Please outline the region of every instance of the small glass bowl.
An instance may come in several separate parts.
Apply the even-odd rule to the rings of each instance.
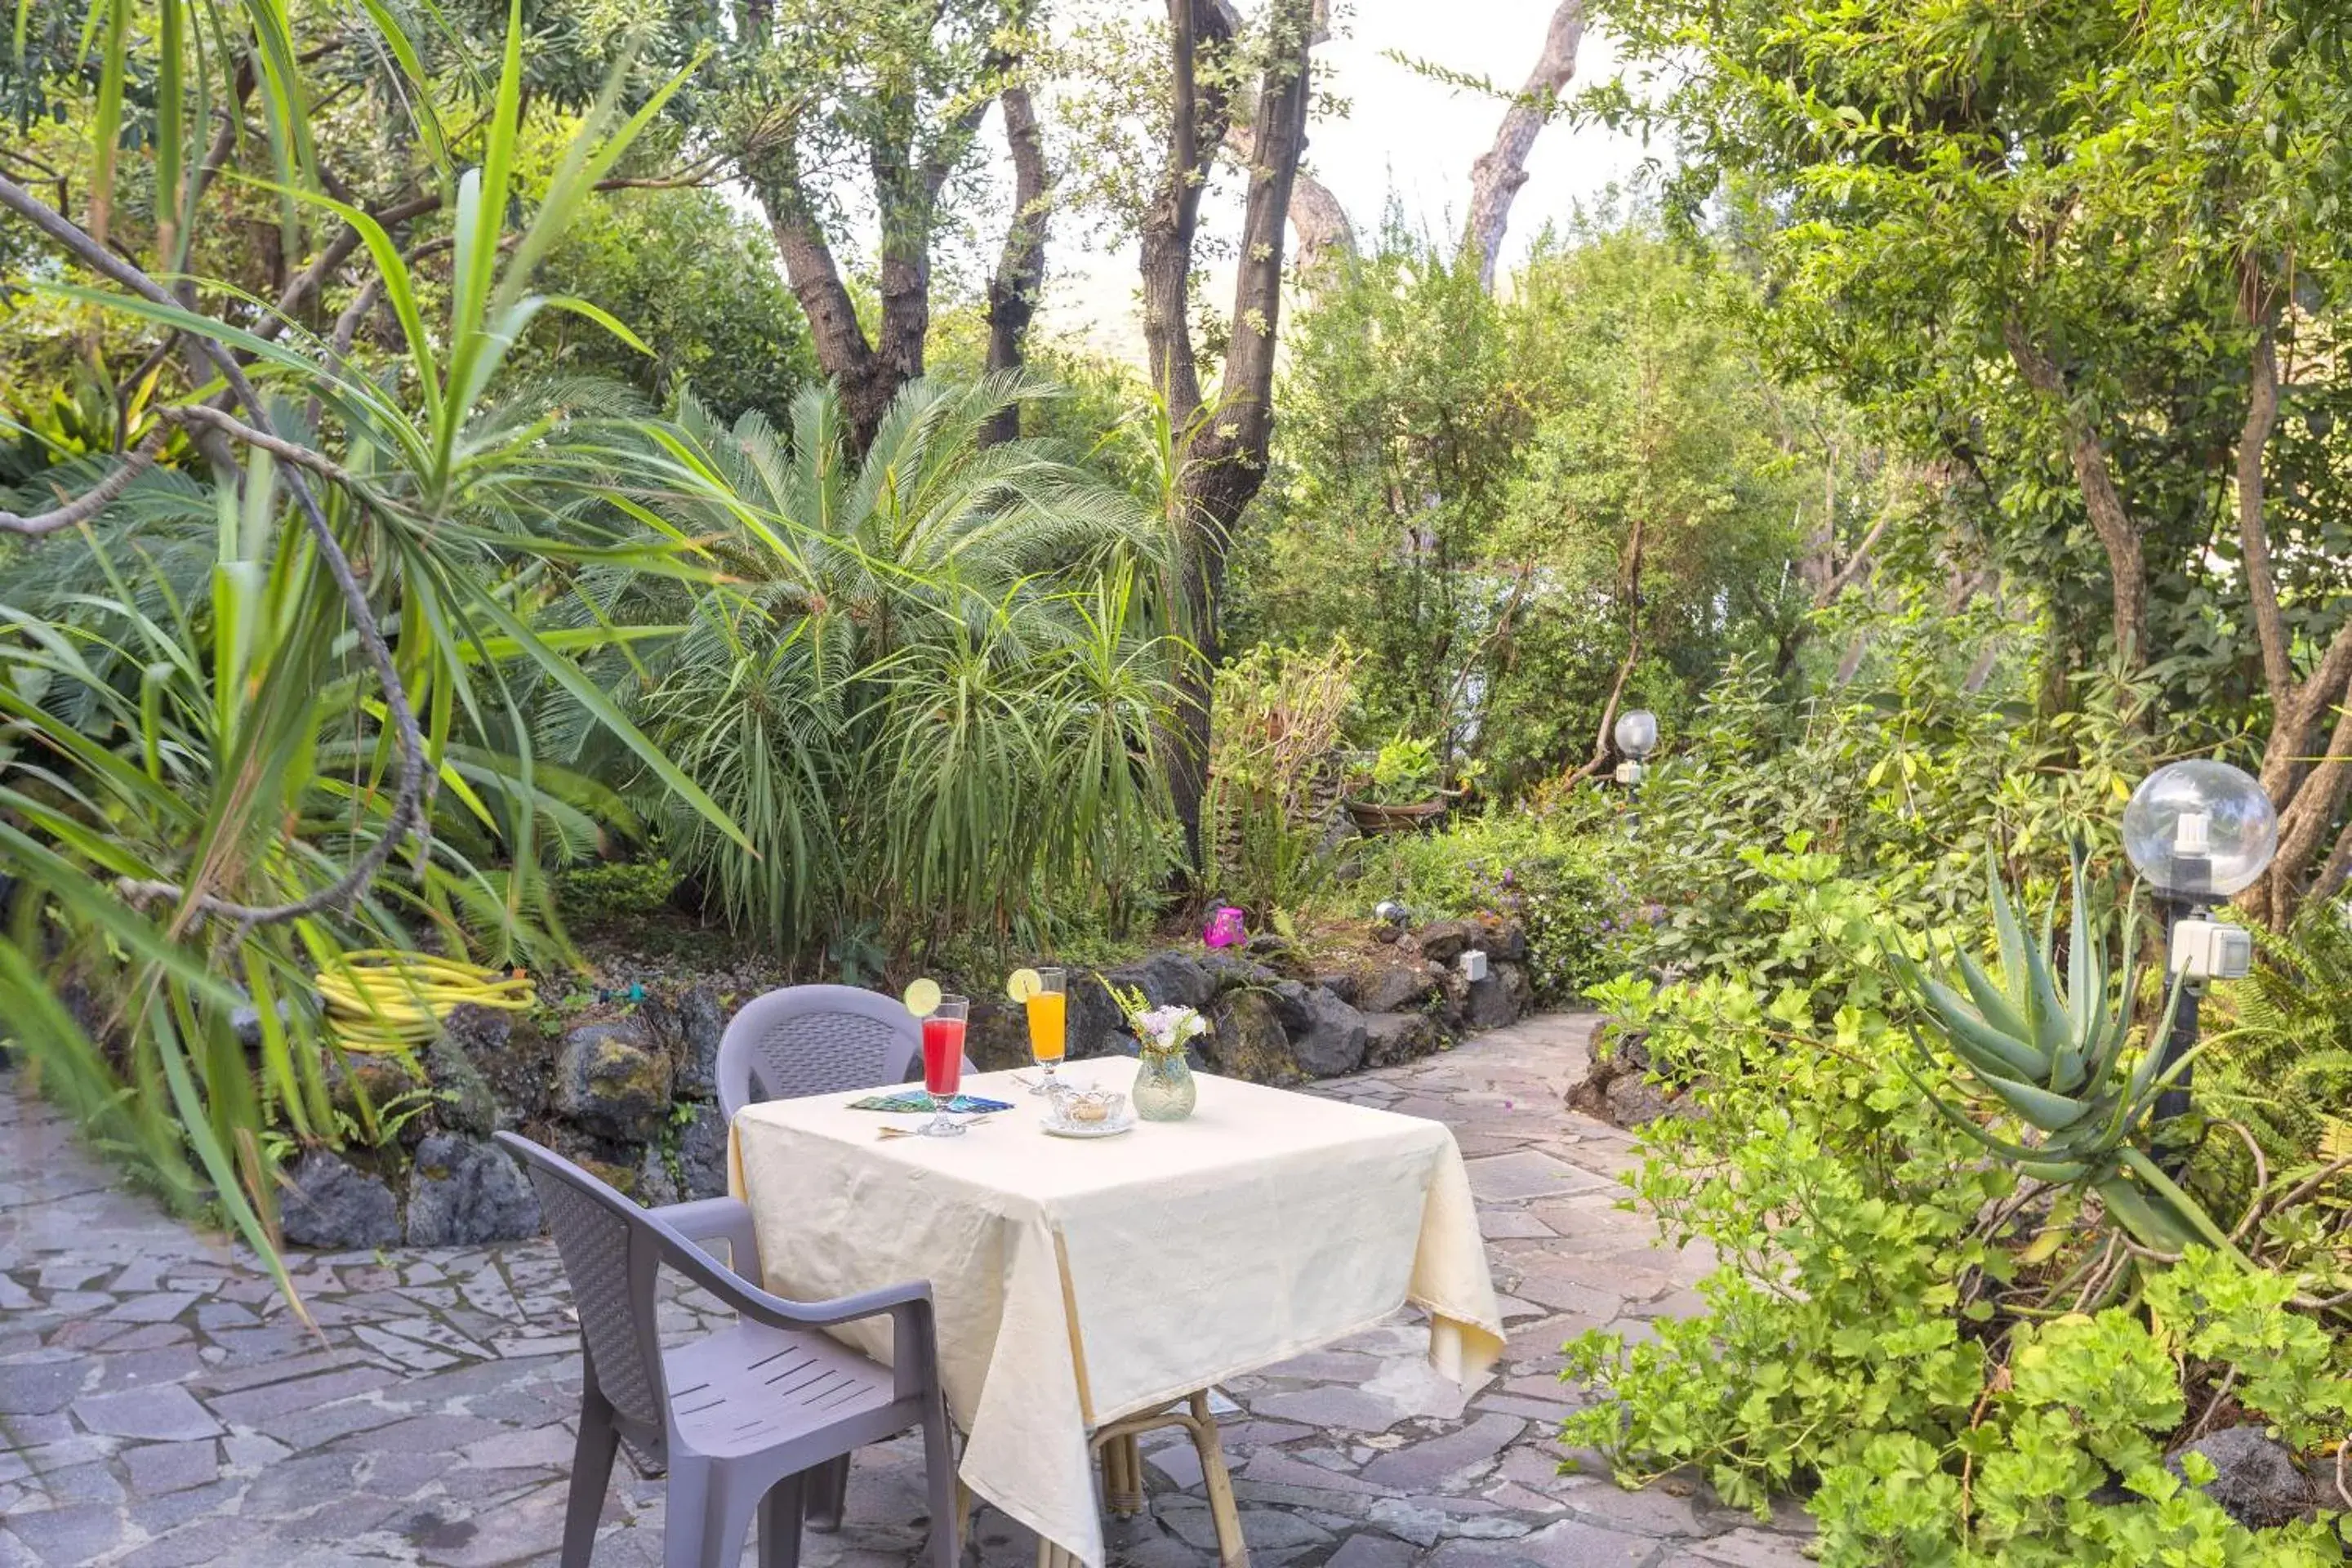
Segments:
[[[1127,1095],[1117,1091],[1084,1089],[1055,1083],[1049,1088],[1048,1096],[1053,1118],[1065,1125],[1086,1126],[1115,1124],[1126,1117]]]

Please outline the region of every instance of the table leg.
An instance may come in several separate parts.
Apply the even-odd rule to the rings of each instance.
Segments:
[[[1118,1433],[1103,1445],[1102,1453],[1105,1479],[1107,1509],[1116,1517],[1128,1518],[1142,1513],[1146,1506],[1139,1442],[1134,1433]]]
[[[1248,1553],[1222,1447],[1221,1436],[1205,1389],[1190,1394],[1191,1421],[1187,1421],[1201,1463],[1223,1568],[1247,1568]]]

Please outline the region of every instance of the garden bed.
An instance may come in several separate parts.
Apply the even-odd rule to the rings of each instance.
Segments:
[[[337,1079],[338,1096],[404,1110],[375,1148],[313,1149],[295,1163],[280,1205],[289,1241],[321,1248],[478,1244],[536,1233],[541,1219],[526,1182],[488,1138],[498,1129],[520,1130],[649,1205],[725,1192],[727,1127],[717,1102],[716,1061],[727,1018],[784,975],[751,959],[697,971],[680,944],[657,940],[644,947],[590,942],[593,972],[548,987],[540,1006],[520,1016],[467,1006],[452,1014],[441,1036],[414,1058],[355,1057]],[[1074,1059],[1134,1052],[1108,985],[1139,993],[1152,1005],[1197,1007],[1213,1026],[1195,1051],[1204,1069],[1282,1087],[1406,1062],[1444,1048],[1466,1031],[1511,1024],[1531,1005],[1526,932],[1516,921],[1437,921],[1408,932],[1391,928],[1321,929],[1306,946],[1266,935],[1233,952],[1208,950],[1193,940],[1072,978],[1068,1050]],[[968,1054],[982,1070],[1029,1065],[1024,1015],[975,979]],[[1472,952],[1486,955],[1485,976],[1470,980],[1461,960]]]

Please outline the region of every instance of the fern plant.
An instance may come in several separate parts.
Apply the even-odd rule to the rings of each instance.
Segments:
[[[2208,1071],[2200,1087],[2200,1100],[2248,1128],[2274,1166],[2352,1155],[2352,919],[2334,904],[2323,904],[2306,913],[2286,934],[2254,931],[2263,961],[2252,974],[2226,994],[2233,1020],[2209,1036]]]

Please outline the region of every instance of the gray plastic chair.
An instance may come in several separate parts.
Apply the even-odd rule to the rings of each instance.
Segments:
[[[749,1207],[729,1197],[646,1210],[562,1157],[509,1131],[496,1137],[530,1172],[572,1287],[585,1352],[582,1412],[561,1556],[562,1568],[587,1568],[618,1443],[668,1468],[664,1568],[738,1568],[754,1510],[760,1515],[761,1568],[797,1568],[806,1474],[862,1447],[919,1426],[923,1435],[935,1568],[957,1568],[960,1552],[954,1460],[938,1365],[930,1287],[920,1280],[819,1304],[785,1301],[719,1265],[694,1241],[724,1238],[738,1269],[757,1273],[757,1243]],[[736,1326],[664,1352],[656,1331],[656,1280],[664,1265],[688,1277],[740,1314]],[[893,1321],[893,1366],[886,1368],[819,1332],[825,1327],[887,1314]]]
[[[715,1069],[719,1104],[730,1124],[745,1106],[758,1100],[880,1089],[922,1077],[920,1024],[898,999],[850,985],[808,984],[778,989],[753,999],[730,1020],[722,1037]],[[846,1457],[811,1475],[804,1489],[807,1523],[822,1531],[837,1529],[843,1518],[848,1473]]]
[[[868,1089],[905,1082],[922,1076],[920,1024],[898,999],[854,986],[809,984],[766,993],[745,1005],[729,1024],[721,1038],[716,1069],[719,1104],[730,1123],[745,1106],[757,1100]]]

